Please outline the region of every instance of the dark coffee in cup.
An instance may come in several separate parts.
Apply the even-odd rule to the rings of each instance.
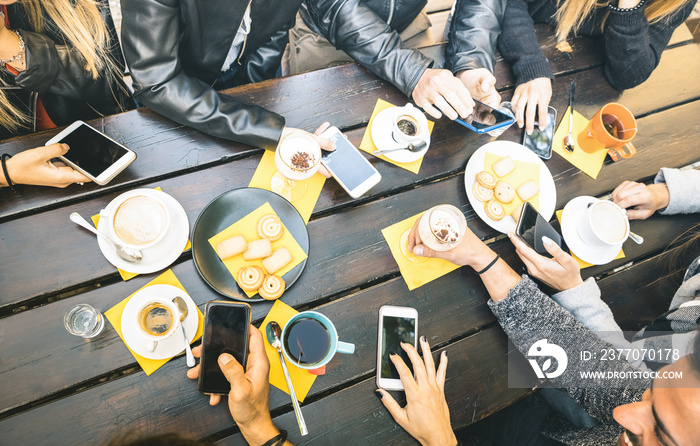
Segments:
[[[415,136],[418,132],[418,124],[414,118],[410,116],[406,115],[401,115],[397,120],[397,125],[400,131],[408,136]]]
[[[144,332],[153,336],[161,336],[167,333],[174,323],[174,318],[171,309],[161,303],[155,302],[144,307],[140,312],[138,318],[139,325]]]
[[[307,365],[315,364],[323,360],[330,350],[331,342],[329,331],[326,328],[320,321],[310,318],[300,318],[292,323],[285,333],[284,346],[287,353],[294,361],[300,364]]]
[[[625,131],[624,125],[615,115],[609,114],[603,114],[601,117],[605,130],[613,137],[617,139],[624,139],[624,135]]]

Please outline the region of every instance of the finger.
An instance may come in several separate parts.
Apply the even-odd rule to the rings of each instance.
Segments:
[[[440,119],[442,117],[442,113],[437,109],[428,101],[427,100],[420,106],[423,110],[423,111],[427,113],[436,119]]]
[[[462,104],[465,106],[464,110],[457,110],[464,119],[471,114],[475,105],[474,101],[468,88],[456,77],[452,77],[451,82],[452,90]]]
[[[521,257],[521,259],[526,268],[527,271],[529,275],[538,278],[540,277],[540,272],[536,265],[534,264],[529,260],[527,258]],[[516,250],[516,252],[520,257],[522,253]]]
[[[382,389],[376,389],[376,394],[381,397],[381,401],[384,406],[398,424],[403,427],[407,420],[405,411],[396,401],[390,394]]]
[[[436,380],[437,384],[442,392],[444,393],[444,386],[446,378],[446,373],[448,361],[447,351],[445,349],[440,356],[440,361],[436,375]]]
[[[263,336],[260,330],[250,324],[249,329],[249,352],[246,366],[247,374],[259,379],[268,376],[270,364],[265,351]]]
[[[406,352],[410,359],[413,367],[413,373],[417,383],[424,383],[428,382],[426,368],[424,363],[417,351],[412,345],[405,342],[401,342],[401,348]]]
[[[57,177],[59,181],[67,185],[74,183],[83,182],[91,182],[90,178],[68,166],[62,167],[56,167],[57,171]]]
[[[56,143],[48,146],[40,147],[35,149],[40,158],[48,161],[48,160],[64,155],[69,149],[69,145],[61,143]]]
[[[417,244],[423,244],[419,234],[418,227],[420,221],[419,217],[410,232],[408,238],[408,243],[407,247],[409,252],[413,252],[414,248]]]
[[[192,348],[192,352],[195,358],[201,358],[202,346],[201,344],[197,346]]]
[[[429,258],[440,257],[438,253],[430,248],[422,244],[416,244],[412,250],[413,254],[420,257],[425,257]]]
[[[446,115],[449,119],[454,120],[458,118],[458,114],[448,103],[441,95],[437,95],[437,96],[433,98],[432,102],[436,107],[440,109],[440,111]]]
[[[314,135],[318,136],[319,135],[325,131],[329,126],[330,128],[330,123],[328,122],[323,122],[325,123],[321,124],[314,133]]]
[[[329,170],[324,166],[326,165],[321,164],[317,173],[326,178],[330,178],[333,176],[332,175]]]
[[[532,134],[534,127],[535,119],[537,111],[538,106],[537,101],[532,95],[527,102],[527,108],[525,114],[526,127],[526,131],[528,135]]]
[[[316,139],[322,150],[331,151],[335,151],[336,149],[336,145],[330,140],[326,138],[321,137],[314,135],[315,140]]]
[[[410,370],[405,363],[399,354],[395,353],[389,355],[390,360],[391,360],[398,372],[403,386],[407,393],[416,389],[416,382]]]
[[[563,266],[569,265],[576,264],[572,257],[567,253],[556,243],[551,239],[549,237],[543,236],[542,241],[547,252],[551,254],[558,263]]]
[[[425,336],[421,336],[420,341],[421,348],[423,356],[423,361],[425,365],[426,375],[429,382],[435,382],[435,374],[436,374],[434,361],[432,355],[429,344]]]
[[[219,395],[213,394],[215,395],[210,395],[210,400],[209,404],[212,406],[218,405],[221,399],[221,396]]]
[[[200,372],[201,367],[199,363],[196,366],[187,370],[186,375],[189,379],[198,379]]]
[[[635,183],[628,181],[624,181],[614,189],[611,195],[612,196],[614,202],[618,197],[618,196],[622,191],[626,190],[629,185]]]
[[[218,359],[219,366],[227,380],[231,383],[232,388],[241,386],[245,381],[245,374],[242,365],[231,355],[227,353],[222,353]]]
[[[516,108],[516,117],[517,123],[520,128],[523,128],[525,121],[524,114],[525,116],[525,111],[528,99],[526,94],[522,94],[524,95],[519,96],[517,102],[513,102]]]
[[[641,210],[629,209],[631,210],[627,210],[627,215],[629,220],[642,220],[647,218],[653,213],[649,210]]]
[[[473,106],[467,105],[466,100],[467,97],[471,103],[471,98],[469,94],[465,87],[463,92],[466,94],[466,98],[458,94],[454,91],[448,90],[442,94],[443,97],[449,104],[458,114],[455,119],[458,117],[465,118],[471,113]]]
[[[538,103],[538,108],[539,120],[538,122],[540,130],[544,130],[547,126],[548,114],[548,101],[544,98],[540,98],[540,100]]]
[[[495,88],[495,84],[496,80],[494,76],[490,73],[485,72],[481,78],[480,77],[480,82],[479,86],[482,92],[486,95],[492,94],[492,90],[496,89]]]

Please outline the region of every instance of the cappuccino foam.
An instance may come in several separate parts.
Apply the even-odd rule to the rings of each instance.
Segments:
[[[127,199],[118,207],[113,220],[114,231],[119,238],[125,242],[132,245],[143,245],[151,242],[157,239],[167,228],[167,217],[166,212],[161,204],[145,196],[136,196]]]
[[[614,204],[602,202],[593,207],[590,217],[591,227],[594,233],[602,240],[608,243],[613,244],[623,241],[627,233],[627,228],[626,217]]]

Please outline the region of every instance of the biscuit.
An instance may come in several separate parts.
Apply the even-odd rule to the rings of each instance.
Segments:
[[[482,171],[476,175],[476,181],[484,187],[489,189],[493,189],[496,184],[496,180],[493,175],[486,171]]]
[[[289,250],[285,247],[281,247],[275,251],[272,255],[262,260],[262,264],[268,274],[274,274],[283,268],[290,263],[293,259],[293,257]]]
[[[258,266],[248,266],[240,269],[237,275],[236,281],[241,289],[248,292],[256,291],[262,286],[265,276],[264,270]]]
[[[494,192],[494,197],[502,203],[507,204],[512,202],[515,197],[515,191],[511,185],[507,182],[503,181],[499,181],[496,185]]]
[[[273,275],[269,275],[265,277],[262,286],[257,290],[260,296],[267,300],[274,300],[282,296],[285,290],[286,286],[285,281],[279,276]]]
[[[256,230],[258,235],[261,239],[267,239],[273,242],[281,239],[284,233],[284,227],[278,216],[274,214],[267,214],[258,221]]]
[[[498,161],[493,164],[492,168],[494,172],[499,178],[507,175],[513,171],[516,167],[515,163],[510,156],[507,156],[502,158]]]
[[[512,211],[510,215],[512,216],[516,223],[517,224],[519,220],[522,211],[523,205],[524,207],[524,202],[522,202]]]
[[[519,197],[524,201],[526,201],[533,197],[539,193],[539,187],[537,183],[533,180],[529,180],[518,187],[516,191]]]
[[[245,239],[242,235],[237,235],[226,239],[220,242],[216,245],[215,250],[222,261],[235,256],[242,253],[246,251],[248,245]]]
[[[484,204],[484,208],[486,213],[488,217],[495,221],[499,221],[504,218],[505,214],[505,209],[501,203],[494,199],[493,199]]]
[[[246,261],[264,258],[270,256],[272,253],[272,249],[271,242],[266,239],[260,239],[248,243],[248,249],[243,253],[243,257]]]
[[[475,182],[473,186],[473,193],[476,199],[482,202],[485,202],[492,199],[494,194],[493,189],[488,188],[484,187],[481,183]]]

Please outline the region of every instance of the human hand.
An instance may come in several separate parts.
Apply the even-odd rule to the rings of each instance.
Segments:
[[[509,233],[510,240],[516,248],[516,252],[526,266],[529,274],[545,283],[551,287],[559,291],[567,290],[575,287],[583,283],[580,272],[580,268],[577,262],[568,254],[549,238],[543,236],[543,243],[546,250],[553,256],[552,260],[539,254],[513,233]]]
[[[527,135],[531,134],[534,129],[535,118],[537,111],[539,116],[538,124],[541,129],[544,129],[547,123],[548,107],[552,94],[552,87],[550,78],[537,78],[528,82],[518,85],[510,102],[515,105],[517,111],[516,122],[521,129],[525,125]]]
[[[443,113],[453,120],[459,117],[465,118],[473,112],[474,103],[468,90],[463,83],[453,76],[450,71],[442,69],[426,69],[413,90],[412,97],[415,103],[425,111],[436,119],[440,119]]]
[[[318,142],[322,150],[329,151],[336,151],[336,145],[329,139],[318,136],[326,130],[330,126],[330,122],[325,122],[320,126],[319,126],[313,134],[309,134]],[[290,134],[295,132],[299,132],[308,134],[308,132],[300,129],[289,127],[284,127],[281,134],[280,141]],[[321,164],[317,172],[326,178],[332,178],[330,172]]]
[[[399,355],[395,353],[390,355],[390,359],[396,367],[405,390],[407,405],[402,408],[390,394],[381,388],[376,391],[381,398],[382,402],[397,423],[424,446],[438,445],[443,446],[456,445],[457,441],[451,427],[449,409],[445,399],[444,387],[448,360],[446,350],[441,353],[439,366],[437,372],[429,346],[425,337],[421,337],[421,346],[423,354],[423,361],[412,345],[402,342],[401,346],[408,355],[413,366],[414,376]]]
[[[51,160],[68,152],[69,146],[65,144],[57,143],[52,145],[26,150],[11,157],[6,162],[9,177],[13,184],[21,184],[45,186],[64,188],[73,183],[80,182],[90,182],[91,180],[86,176],[61,162],[51,162]],[[4,175],[0,175],[0,186],[8,185]]]
[[[627,210],[627,215],[630,220],[639,219],[645,219],[652,215],[657,210],[662,209],[668,206],[670,198],[668,188],[665,183],[661,183],[649,185],[630,181],[625,181],[618,186],[611,194],[614,203]]]
[[[493,108],[498,109],[500,105],[501,98],[495,87],[496,79],[490,71],[484,68],[464,70],[455,75],[466,87],[473,98]]]
[[[262,334],[255,326],[249,325],[249,351],[246,370],[229,354],[225,353],[219,356],[218,360],[220,368],[231,385],[231,390],[228,396],[228,404],[231,415],[249,444],[262,444],[279,434],[272,422],[269,410],[269,372],[270,366],[265,351]],[[187,371],[187,378],[197,379],[200,373],[201,363]],[[210,395],[210,405],[217,405],[221,399],[221,395]],[[201,345],[192,349],[194,356],[200,358],[202,349]]]

